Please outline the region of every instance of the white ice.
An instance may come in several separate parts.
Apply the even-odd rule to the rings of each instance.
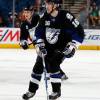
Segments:
[[[74,57],[70,59],[66,59],[61,66],[64,71],[65,71],[69,78],[67,81],[62,82],[62,94],[61,98],[58,99],[61,100],[100,100],[100,51],[89,51],[80,50],[82,51],[77,51]],[[22,100],[21,95],[27,91],[30,78],[30,76],[33,66],[35,62],[36,57],[36,53],[34,49],[30,49],[25,51],[21,49],[0,49],[0,100]],[[40,82],[40,87],[36,94],[34,98],[30,99],[33,100],[46,100],[46,96],[44,79],[43,78],[41,84]],[[50,83],[48,83],[49,85],[49,89],[48,87],[49,92],[51,92],[51,88]]]

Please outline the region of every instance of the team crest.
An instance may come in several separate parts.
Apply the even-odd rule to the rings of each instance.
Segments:
[[[54,44],[58,41],[58,37],[60,33],[60,29],[54,29],[56,28],[50,29],[52,28],[46,28],[46,40],[49,42],[47,43]]]

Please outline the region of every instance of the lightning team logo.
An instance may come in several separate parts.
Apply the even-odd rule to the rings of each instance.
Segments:
[[[58,37],[60,33],[60,29],[54,29],[56,28],[50,29],[52,28],[46,28],[46,40],[49,42],[47,43],[54,44],[58,41]]]

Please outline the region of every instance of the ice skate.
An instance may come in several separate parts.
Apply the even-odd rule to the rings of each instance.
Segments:
[[[27,93],[23,94],[22,98],[24,99],[22,100],[28,100],[34,96],[35,94],[36,93],[26,92]]]
[[[54,92],[50,95],[49,96],[49,100],[56,100],[57,99],[61,96],[61,92]]]

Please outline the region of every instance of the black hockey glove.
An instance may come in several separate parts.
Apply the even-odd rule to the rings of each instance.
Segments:
[[[63,49],[63,53],[66,58],[70,58],[74,56],[72,55],[74,55],[77,48],[75,42],[69,42],[66,46],[64,50]]]
[[[28,49],[29,47],[28,48],[28,44],[27,40],[21,40],[20,45],[24,50]]]
[[[42,39],[38,39],[35,44],[36,51],[39,56],[41,57],[43,53],[45,57],[46,54],[47,56],[47,50],[46,52],[44,41]]]

